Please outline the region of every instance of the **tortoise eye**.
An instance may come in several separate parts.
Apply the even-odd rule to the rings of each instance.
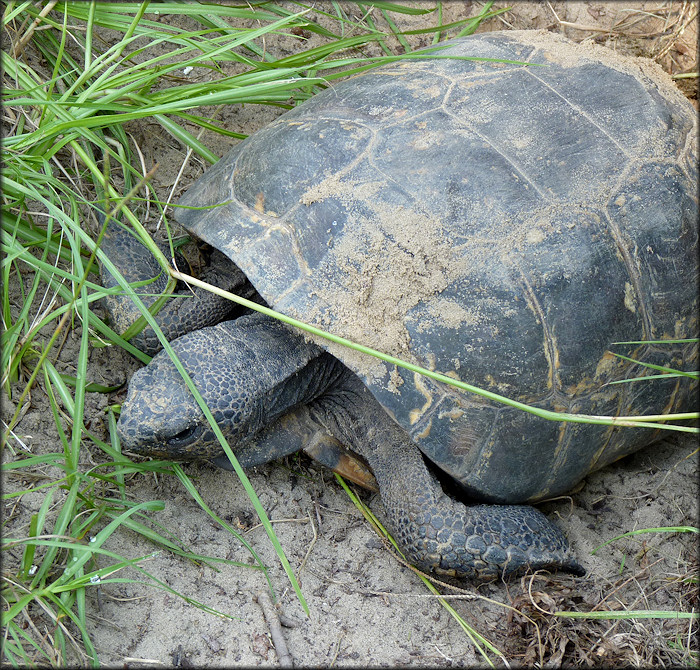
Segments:
[[[175,434],[170,436],[164,436],[168,445],[177,446],[189,444],[195,441],[197,437],[201,434],[201,426],[197,424],[194,424]]]

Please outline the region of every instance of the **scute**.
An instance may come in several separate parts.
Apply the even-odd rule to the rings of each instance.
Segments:
[[[614,341],[693,337],[697,327],[697,127],[695,111],[659,70],[600,48],[582,47],[553,34],[532,31],[483,34],[449,42],[438,58],[407,59],[355,76],[313,97],[234,148],[187,193],[180,204],[199,207],[217,205],[207,212],[183,209],[177,217],[191,232],[228,254],[274,308],[318,327],[509,397],[546,408],[580,413],[624,415],[678,411],[694,405],[697,384],[675,378],[649,383],[606,385],[610,381],[647,374],[646,368],[612,356]],[[652,441],[655,432],[548,422],[340,348],[320,342],[362,377],[379,401],[411,435],[424,453],[476,496],[502,502],[532,501],[567,490],[587,473]],[[670,367],[697,362],[697,344],[629,346],[615,351]],[[444,59],[448,55],[507,59],[541,64],[537,66]]]
[[[616,195],[608,209],[610,217],[619,231],[623,246],[629,253],[630,277],[634,280],[638,308],[644,312],[647,320],[647,339],[667,339],[676,337],[677,322],[683,332],[691,333],[694,326],[688,321],[697,319],[697,311],[688,307],[696,303],[697,277],[698,215],[696,202],[680,169],[674,164],[650,162],[641,166]]]
[[[288,211],[302,202],[306,191],[315,185],[320,174],[332,175],[347,169],[359,154],[365,151],[372,135],[369,130],[358,123],[347,121],[340,124],[333,120],[320,118],[313,121],[296,121],[286,117],[284,122],[273,124],[268,133],[252,135],[246,144],[241,146],[232,180],[234,197],[249,209],[269,217],[283,217]],[[261,175],[265,175],[265,180],[261,183]]]

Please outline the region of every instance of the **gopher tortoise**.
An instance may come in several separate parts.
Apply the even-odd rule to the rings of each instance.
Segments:
[[[246,277],[264,302],[282,313],[404,360],[537,407],[579,414],[623,416],[679,412],[695,405],[696,383],[688,376],[669,375],[650,381],[613,383],[650,374],[638,361],[689,371],[697,364],[697,342],[690,341],[697,329],[697,133],[695,111],[654,63],[620,57],[601,47],[582,47],[553,34],[526,31],[483,34],[453,41],[353,77],[323,91],[242,142],[201,177],[181,199],[176,219],[191,233],[224,254],[213,281],[227,288],[246,288]],[[345,472],[368,467],[376,478],[388,523],[408,557],[420,567],[458,576],[486,577],[546,567],[583,574],[559,528],[529,504],[571,490],[586,474],[653,442],[662,431],[597,424],[550,421],[300,332],[255,311],[215,324],[224,311],[207,292],[171,300],[159,314],[169,339],[191,329],[172,343],[244,468],[303,449]],[[118,426],[124,449],[174,459],[209,459],[229,465],[219,443],[168,356],[163,351],[132,377]],[[112,221],[103,248],[131,282],[156,276],[160,269],[127,231]],[[130,322],[128,300],[116,298],[116,321]]]

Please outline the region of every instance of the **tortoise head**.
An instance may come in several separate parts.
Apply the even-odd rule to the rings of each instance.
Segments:
[[[345,369],[339,362],[276,320],[259,314],[252,314],[186,334],[171,342],[171,346],[207,405],[228,443],[236,450],[245,449],[261,431],[291,410],[319,396]],[[118,431],[124,448],[141,454],[171,459],[208,460],[223,454],[223,449],[203,412],[167,352],[162,351],[132,377],[118,424]],[[274,449],[267,461],[280,454]]]
[[[170,357],[165,351],[160,351],[148,365],[135,373],[130,382],[126,399],[122,406],[118,427],[118,431],[123,448],[144,455],[175,460],[206,459],[219,455],[222,450],[205,416]],[[219,334],[210,332],[215,329],[203,329],[174,340],[171,346],[210,408],[218,425],[232,437],[226,415],[221,409],[224,405],[220,396],[221,366],[211,366],[221,345]]]

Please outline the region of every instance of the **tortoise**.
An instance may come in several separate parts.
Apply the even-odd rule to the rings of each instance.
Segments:
[[[649,382],[613,383],[649,374],[643,362],[685,370],[697,363],[695,335],[697,326],[697,129],[694,110],[656,65],[541,31],[507,31],[460,38],[350,78],[319,93],[244,140],[199,179],[180,200],[176,219],[193,235],[223,253],[224,268],[216,277],[230,288],[254,287],[263,301],[280,312],[413,363],[536,407],[581,414],[624,416],[679,412],[696,404],[696,381],[671,374]],[[196,294],[189,300],[173,300],[175,313],[189,305],[187,317],[161,316],[171,335],[190,329],[172,345],[206,400],[242,466],[250,467],[302,449],[368,483],[367,465],[376,479],[389,525],[409,558],[422,568],[463,577],[490,577],[546,567],[584,574],[562,532],[531,504],[568,491],[589,473],[658,439],[659,429],[550,421],[303,333],[255,311],[208,326],[221,317],[221,308],[209,308],[210,294]],[[168,356],[162,352],[132,377],[117,428],[124,448],[143,454],[176,459],[208,459],[232,467]],[[112,222],[105,248],[131,281],[156,276],[148,253]],[[626,358],[612,354],[614,342],[629,342]]]

